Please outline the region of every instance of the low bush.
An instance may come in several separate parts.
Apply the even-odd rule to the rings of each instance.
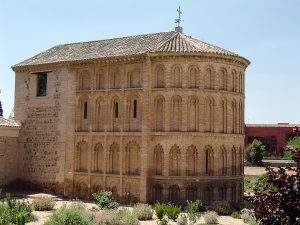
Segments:
[[[143,204],[139,203],[140,204],[136,204],[133,208],[133,212],[137,217],[140,220],[151,220],[153,217],[153,211],[151,207],[147,204]]]
[[[203,204],[200,200],[195,200],[197,201],[187,201],[187,212],[190,213],[197,213],[202,212],[206,209],[205,208]]]
[[[114,209],[118,207],[119,205],[112,195],[112,192],[108,191],[99,191],[101,192],[94,193],[93,196],[95,200],[97,205],[102,209]]]
[[[98,225],[139,225],[139,221],[136,215],[131,212],[127,209],[121,209],[117,210],[116,209],[112,210],[105,210],[95,215],[95,223]]]
[[[89,215],[87,211],[85,209],[81,204],[75,203],[77,204],[72,204],[69,206],[63,206],[59,209],[54,212],[46,222],[44,225],[94,225],[93,219],[91,215]]]
[[[233,218],[237,219],[241,219],[241,213],[238,211],[236,211],[232,213],[231,216]]]
[[[32,212],[30,205],[26,202],[19,201],[14,198],[12,198],[9,194],[5,194],[7,195],[0,201],[0,224],[3,225],[8,225],[12,224],[21,225],[25,225],[25,223],[33,221],[35,218]]]
[[[174,220],[175,221],[178,217],[181,211],[181,208],[171,203],[166,203],[168,204],[162,203],[157,203],[155,206],[155,211],[158,218],[158,219],[162,219],[165,215],[170,219]]]
[[[218,222],[218,216],[216,212],[212,211],[208,211],[204,213],[203,217],[206,224],[217,224]]]
[[[31,204],[32,208],[36,211],[49,211],[53,209],[55,205],[55,201],[51,198],[50,197],[42,196],[43,197],[38,197],[34,198]]]
[[[286,160],[293,160],[293,158],[294,154],[292,150],[287,149],[286,148],[283,152],[282,158]]]
[[[157,203],[154,208],[156,215],[159,220],[162,220],[165,214],[165,204],[161,203]]]
[[[242,210],[241,211],[241,219],[243,219],[244,223],[251,225],[259,225],[259,224],[254,215],[252,211],[248,209],[244,209]]]
[[[213,202],[212,206],[211,206],[213,210],[219,214],[220,215],[230,215],[232,213],[233,209],[231,205],[228,201],[217,201]]]

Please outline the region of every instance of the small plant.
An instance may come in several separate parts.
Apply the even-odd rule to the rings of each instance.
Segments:
[[[59,209],[55,211],[44,225],[94,225],[92,217],[90,216],[82,205],[77,203],[78,204],[72,204],[69,206],[63,206]]]
[[[95,217],[95,221],[97,225],[139,225],[139,221],[136,215],[132,213],[127,209],[121,209],[117,210],[115,209],[113,210],[105,210],[96,214]]]
[[[217,224],[218,222],[218,216],[216,212],[212,211],[208,211],[204,213],[203,217],[206,224]]]
[[[167,216],[165,214],[165,217],[164,215],[162,219],[158,221],[158,225],[168,225],[169,224],[169,220]]]
[[[246,160],[255,165],[262,165],[262,160],[266,154],[265,146],[262,143],[262,142],[255,139],[247,148],[246,153]]]
[[[163,203],[159,203],[155,204],[155,207],[154,207],[156,215],[159,220],[162,220],[165,214],[165,210],[164,208],[165,204]]]
[[[177,218],[176,223],[177,221],[177,225],[188,225],[188,217],[185,215],[181,215]]]
[[[197,213],[202,212],[206,209],[205,208],[203,204],[200,200],[195,200],[197,201],[187,201],[187,212],[190,213]]]
[[[162,219],[164,215],[168,216],[168,218],[173,220],[175,221],[178,217],[181,211],[181,208],[171,203],[166,204],[164,203],[157,203],[155,206],[155,211],[158,219]]]
[[[254,216],[252,211],[248,209],[244,209],[242,210],[241,211],[241,219],[243,219],[244,223],[251,225],[257,225],[259,224]]]
[[[293,151],[289,149],[285,149],[283,152],[283,154],[282,158],[286,160],[293,160],[293,155],[294,157]]]
[[[136,204],[133,208],[133,212],[137,217],[140,220],[151,220],[153,217],[153,211],[151,207],[147,204],[143,204],[139,203],[140,204]]]
[[[55,205],[55,201],[51,198],[49,197],[43,196],[41,197],[36,197],[33,201],[31,205],[32,205],[32,206],[35,211],[49,211],[53,209]]]
[[[113,198],[112,193],[113,192],[107,191],[99,191],[101,192],[94,193],[93,196],[95,200],[97,205],[102,209],[114,209],[118,207],[119,205],[115,199]]]
[[[231,214],[233,210],[229,202],[227,201],[214,201],[212,205],[212,209],[220,215],[229,215]]]
[[[241,213],[238,211],[236,211],[232,213],[231,216],[233,218],[237,219],[241,219]]]

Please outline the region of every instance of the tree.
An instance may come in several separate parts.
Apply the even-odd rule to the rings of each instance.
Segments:
[[[272,168],[266,168],[268,177],[268,183],[276,188],[270,190],[266,192],[256,192],[254,196],[253,205],[253,209],[255,217],[260,220],[263,225],[283,225],[281,224],[295,225],[300,224],[300,186],[299,182],[300,176],[300,170],[289,168],[279,168],[277,171]]]
[[[262,160],[263,158],[266,154],[265,147],[262,143],[261,141],[255,139],[247,148],[246,157],[247,161],[248,161],[253,164],[258,165],[262,165]]]
[[[3,110],[1,100],[0,103],[0,116],[3,116]]]
[[[290,145],[295,148],[300,148],[300,136],[297,136],[295,137],[288,142],[289,144]]]

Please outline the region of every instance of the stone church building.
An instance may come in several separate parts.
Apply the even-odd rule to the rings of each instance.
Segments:
[[[245,92],[244,88],[245,70],[250,62],[237,54],[196,39],[177,30],[176,31],[132,36],[95,41],[58,45],[12,67],[15,73],[15,120],[20,123],[18,138],[18,169],[16,177],[35,183],[49,190],[72,197],[89,198],[95,191],[104,189],[111,190],[120,201],[131,201],[150,202],[163,201],[184,202],[188,199],[200,199],[208,205],[215,200],[239,201],[242,193],[244,133],[244,106]]]

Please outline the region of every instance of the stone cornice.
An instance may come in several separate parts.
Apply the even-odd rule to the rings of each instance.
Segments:
[[[120,63],[124,63],[139,62],[144,61],[150,58],[152,60],[157,60],[168,59],[180,57],[189,57],[196,58],[200,60],[211,61],[218,61],[222,62],[231,63],[241,66],[245,69],[250,63],[250,61],[240,56],[231,56],[218,54],[204,53],[178,53],[145,53],[138,55],[131,55],[127,56],[113,57],[93,59],[89,59],[74,61],[66,61],[51,63],[21,66],[12,66],[13,72],[22,72],[41,71],[50,70],[54,68],[69,67],[80,67],[87,66],[92,64],[97,65],[103,65]]]

